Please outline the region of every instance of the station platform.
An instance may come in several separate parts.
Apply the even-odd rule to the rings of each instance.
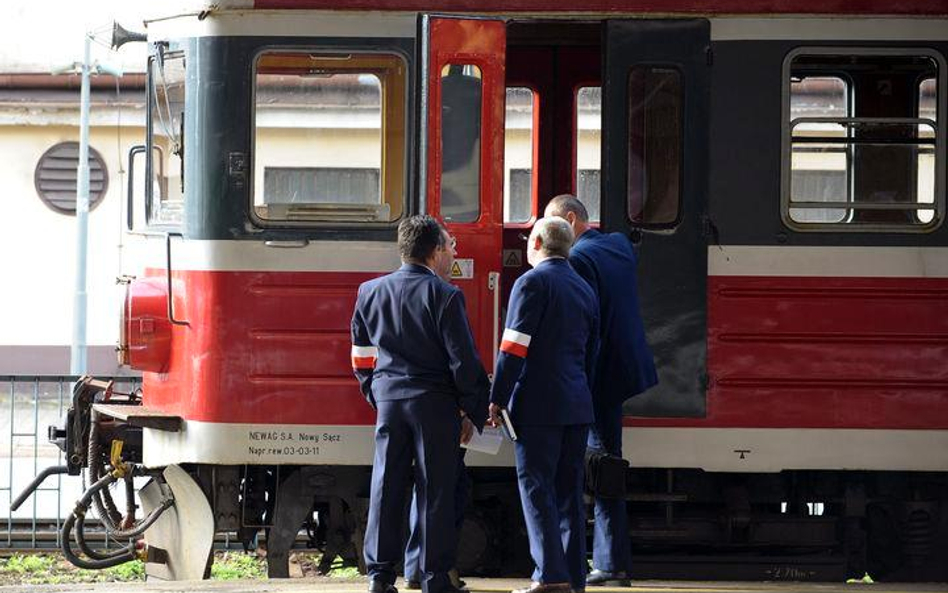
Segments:
[[[154,581],[131,583],[102,583],[58,585],[29,585],[0,587],[0,593],[235,593],[366,593],[365,579],[356,580],[327,578],[299,578],[279,580],[205,581],[164,582]],[[948,583],[876,583],[870,584],[778,582],[713,582],[691,581],[634,581],[631,587],[599,587],[587,589],[591,593],[948,593]],[[472,578],[466,579],[470,593],[508,593],[513,589],[528,586],[525,579],[488,579]]]

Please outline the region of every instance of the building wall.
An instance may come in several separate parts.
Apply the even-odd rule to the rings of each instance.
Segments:
[[[76,252],[76,217],[54,211],[41,200],[34,186],[34,172],[41,155],[58,142],[77,141],[79,135],[77,126],[51,125],[7,125],[0,127],[0,154],[7,154],[0,161],[0,181],[2,189],[2,210],[6,223],[0,239],[5,286],[0,313],[0,374],[18,372],[68,372],[68,348],[62,348],[71,343]],[[128,149],[142,140],[144,132],[142,127],[126,127],[121,130],[113,125],[93,128],[89,144],[100,153],[107,166],[109,182],[105,196],[89,214],[87,283],[88,291],[87,344],[98,352],[89,354],[98,366],[111,363],[113,349],[118,337],[117,314],[121,300],[121,292],[114,281],[123,271],[123,246],[122,221],[126,179],[123,170]]]

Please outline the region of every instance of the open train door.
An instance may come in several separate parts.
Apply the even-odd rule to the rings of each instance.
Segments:
[[[452,280],[464,291],[469,319],[482,360],[492,370],[499,336],[501,255],[502,251],[506,26],[501,20],[421,15],[419,24],[421,44],[421,143],[419,159],[422,210],[444,221],[457,243],[457,255]]]
[[[629,232],[639,253],[639,284],[645,324],[658,367],[660,385],[627,402],[626,413],[641,416],[677,416],[700,417],[705,415],[706,368],[706,285],[708,236],[714,229],[707,217],[709,92],[710,84],[710,25],[706,19],[607,20],[604,30],[602,158],[602,225],[606,230]]]

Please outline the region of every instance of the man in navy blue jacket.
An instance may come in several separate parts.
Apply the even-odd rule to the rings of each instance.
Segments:
[[[597,352],[598,332],[598,310],[593,292],[565,261],[574,236],[564,220],[546,217],[536,222],[528,241],[527,258],[533,269],[519,278],[512,287],[506,323],[491,392],[490,417],[496,427],[502,409],[508,410],[517,438],[515,448],[518,482],[532,557],[536,566],[531,587],[519,593],[565,593],[586,588],[585,511],[582,494],[587,433],[593,414],[590,386]]]
[[[413,460],[421,545],[422,590],[426,593],[456,593],[448,578],[456,545],[454,492],[457,478],[458,446],[486,421],[485,409],[489,383],[473,342],[461,290],[439,278],[454,262],[450,235],[430,216],[412,216],[399,224],[398,243],[403,265],[397,272],[361,284],[351,324],[352,364],[363,394],[377,412],[374,458],[364,552],[371,593],[395,593],[395,566],[402,557],[405,497]]]
[[[622,405],[625,400],[657,384],[657,376],[652,354],[646,340],[639,307],[637,284],[637,259],[628,238],[620,233],[603,234],[589,227],[587,208],[574,196],[565,193],[552,199],[545,211],[545,215],[562,218],[569,223],[577,238],[569,254],[569,262],[594,290],[599,304],[600,328],[600,352],[596,368],[596,379],[592,387],[595,421],[589,433],[588,448],[622,457]],[[631,553],[626,504],[625,500],[605,499],[596,496],[593,547],[593,570],[587,578],[587,584],[628,586],[631,567]]]

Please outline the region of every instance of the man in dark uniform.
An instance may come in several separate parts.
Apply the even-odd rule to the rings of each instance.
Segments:
[[[418,503],[418,496],[415,490],[412,499],[409,522],[410,530],[406,545],[404,559],[404,572],[405,588],[409,590],[420,590],[422,581],[420,565],[421,547],[421,528],[419,520]],[[460,537],[460,533],[463,526],[470,482],[464,460],[466,449],[458,447],[458,456],[457,477],[454,494],[454,525],[456,534]],[[456,538],[452,557],[453,561],[452,568],[449,572],[449,577],[453,586],[462,590],[467,584],[460,578],[456,565],[458,540]],[[439,271],[439,275],[443,280],[450,282],[450,266]]]
[[[575,196],[565,194],[553,198],[545,210],[545,215],[562,218],[568,222],[577,237],[569,256],[569,263],[590,285],[598,297],[600,324],[600,353],[595,372],[596,379],[592,387],[595,421],[589,433],[588,448],[622,457],[622,405],[625,400],[657,384],[657,375],[652,354],[646,340],[639,307],[637,284],[637,259],[628,238],[620,233],[603,234],[589,227],[587,209]],[[588,585],[609,585],[628,586],[631,567],[631,553],[626,504],[624,500],[597,498],[595,502],[595,522],[593,544],[593,569],[586,580]]]
[[[377,411],[374,460],[364,552],[371,593],[395,593],[395,567],[403,553],[405,495],[414,460],[421,545],[422,590],[426,593],[456,593],[449,579],[456,539],[454,525],[454,499],[459,443],[468,441],[474,429],[484,425],[488,380],[477,353],[467,319],[462,291],[438,277],[453,264],[453,248],[447,231],[431,216],[412,216],[399,224],[398,241],[403,267],[388,275],[361,284],[352,320],[352,364],[364,396]]]
[[[533,269],[519,278],[512,288],[506,323],[491,392],[490,414],[492,423],[497,426],[502,409],[508,410],[517,438],[515,448],[518,482],[532,557],[536,566],[531,587],[518,593],[567,593],[584,589],[586,572],[585,511],[583,500],[584,457],[588,428],[593,419],[590,386],[597,352],[598,332],[598,310],[593,292],[565,261],[574,237],[568,225],[562,219],[546,218],[538,220],[528,241],[527,258]]]

